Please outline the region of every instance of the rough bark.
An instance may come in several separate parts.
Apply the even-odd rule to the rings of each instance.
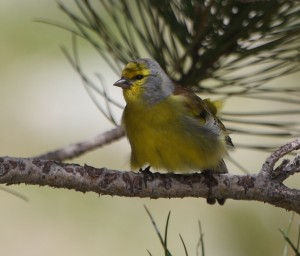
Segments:
[[[86,192],[90,191],[98,193],[100,195],[111,195],[131,197],[168,198],[199,197],[208,197],[223,198],[239,200],[254,200],[268,203],[275,206],[300,213],[300,190],[289,188],[283,184],[284,180],[291,175],[300,171],[300,155],[297,155],[292,161],[284,160],[276,169],[274,167],[277,161],[282,157],[292,151],[300,148],[300,138],[281,147],[270,156],[266,160],[258,174],[245,175],[223,174],[206,175],[206,173],[180,174],[168,173],[168,174],[145,172],[137,173],[125,171],[110,170],[106,168],[95,168],[87,165],[83,166],[33,158],[22,158],[0,157],[0,183],[8,185],[21,183],[59,188],[73,189],[77,191]]]

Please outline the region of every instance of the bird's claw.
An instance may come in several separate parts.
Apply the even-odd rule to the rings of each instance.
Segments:
[[[144,169],[140,168],[138,172],[139,173],[143,174],[143,178],[145,186],[146,188],[147,186],[147,181],[152,180],[152,176],[153,174],[150,170],[150,166],[149,166]]]
[[[214,183],[216,182],[212,175],[214,173],[210,170],[203,170],[202,173],[204,174],[206,181],[206,183],[208,187],[208,195],[206,200],[208,204],[212,205],[216,203],[216,200],[219,204],[220,205],[224,205],[226,199],[222,198],[216,198],[212,197],[212,187],[217,184]]]
[[[150,168],[152,167],[148,166],[144,169],[140,168],[138,172],[139,173],[148,174],[152,174],[152,171],[151,173]]]

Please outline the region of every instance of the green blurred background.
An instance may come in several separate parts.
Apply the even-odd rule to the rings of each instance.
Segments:
[[[164,255],[161,246],[143,206],[147,205],[156,220],[159,227],[163,230],[167,214],[171,211],[169,246],[174,255],[185,255],[178,233],[183,236],[190,254],[196,256],[196,245],[199,238],[198,219],[202,224],[206,255],[238,256],[243,255],[283,255],[285,242],[278,229],[286,229],[291,216],[289,212],[266,204],[255,202],[241,202],[228,200],[224,207],[207,205],[204,199],[163,199],[155,200],[102,196],[92,193],[83,194],[79,192],[43,187],[19,185],[9,187],[29,198],[29,202],[25,202],[5,192],[0,191],[1,210],[0,215],[0,255],[14,256],[81,255],[148,255],[147,249],[154,255]],[[62,44],[71,50],[71,38],[69,33],[60,29],[33,21],[39,18],[60,21],[67,24],[67,19],[58,9],[55,1],[19,0],[1,0],[0,8],[0,155],[23,157],[31,157],[81,140],[112,128],[92,102],[83,87],[79,77],[70,65],[60,50]],[[125,138],[118,142],[87,154],[72,161],[77,163],[123,170],[128,170],[129,146]],[[110,86],[118,78],[103,61],[83,44],[80,50],[82,59],[86,62],[85,69],[103,74],[110,94],[122,100],[121,91]],[[233,153],[253,172],[258,171],[266,155],[255,152],[238,151]],[[295,241],[298,228],[299,217],[295,217],[291,232],[291,239]],[[299,73],[277,81],[295,83],[300,77]],[[227,110],[233,109],[242,102],[231,101],[226,106]],[[300,180],[293,177],[289,183],[296,187]],[[230,166],[229,171],[239,173],[235,167]],[[115,111],[116,118],[120,117],[122,111]],[[233,140],[237,139],[233,133]]]

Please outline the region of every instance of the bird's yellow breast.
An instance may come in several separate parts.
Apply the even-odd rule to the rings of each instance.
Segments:
[[[166,99],[154,105],[148,105],[138,100],[133,103],[127,105],[123,115],[123,124],[132,149],[131,161],[131,165],[133,169],[141,168],[147,164],[156,169],[163,169],[169,171],[193,171],[201,169],[214,168],[220,161],[225,153],[225,149],[224,145],[217,136],[213,141],[206,137],[206,134],[202,134],[194,129],[189,129],[189,125],[183,117],[191,118],[191,122],[198,122],[192,119],[181,101],[176,100],[174,96],[171,96]],[[199,127],[201,125],[199,120]]]

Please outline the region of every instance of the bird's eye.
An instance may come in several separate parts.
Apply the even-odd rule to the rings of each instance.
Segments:
[[[136,80],[140,80],[144,78],[144,76],[142,75],[137,75],[135,78]]]

